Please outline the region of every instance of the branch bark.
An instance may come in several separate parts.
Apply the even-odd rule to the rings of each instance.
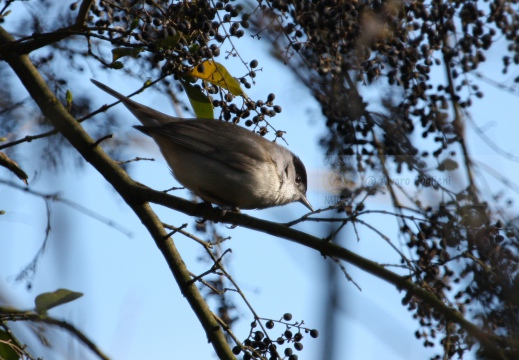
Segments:
[[[97,169],[115,189],[132,209],[150,233],[169,266],[182,293],[186,298],[201,323],[212,346],[220,359],[235,359],[230,347],[226,340],[223,332],[210,309],[198,290],[195,284],[190,283],[191,277],[172,239],[168,236],[159,219],[142,197],[135,196],[134,189],[139,187],[95,142],[83,129],[79,123],[70,115],[54,95],[30,60],[27,55],[9,51],[3,46],[15,40],[4,28],[0,27],[0,56],[9,64],[42,112],[88,162]]]
[[[167,233],[156,215],[151,209],[148,202],[153,202],[190,215],[242,226],[296,242],[319,251],[324,256],[332,256],[348,262],[392,284],[397,288],[408,291],[442,314],[446,319],[457,323],[469,334],[480,342],[484,348],[493,354],[495,358],[506,358],[503,348],[507,348],[517,352],[517,347],[504,339],[485,332],[472,323],[466,320],[462,314],[447,305],[433,294],[403,277],[375,263],[337,245],[277,223],[268,222],[241,214],[229,213],[222,216],[220,212],[150,189],[136,183],[96,145],[76,120],[72,118],[50,90],[25,53],[47,44],[36,39],[15,46],[13,37],[0,26],[0,56],[11,66],[43,113],[80,153],[90,163],[110,182],[140,219],[152,236],[167,262],[182,293],[187,299],[205,330],[208,337],[220,359],[231,359],[235,358],[217,321],[194,284],[190,283],[191,277],[171,238],[167,237]],[[74,26],[82,26],[92,0],[85,0],[82,4],[83,21],[78,14],[78,20]]]
[[[188,215],[201,217],[205,219],[241,226],[295,242],[318,251],[324,256],[331,256],[345,261],[393,285],[400,290],[405,290],[417,297],[440,313],[448,320],[459,324],[469,335],[478,340],[483,347],[497,359],[505,359],[509,358],[502,349],[510,348],[513,356],[519,356],[519,347],[503,338],[484,332],[477,326],[469,321],[458,311],[450,307],[432,293],[415,284],[405,277],[388,270],[377,263],[360,256],[336,244],[288,227],[284,224],[271,222],[237,213],[228,212],[221,216],[221,211],[194,204],[185,200],[147,188],[141,187],[134,190],[150,202],[162,205],[182,212]]]
[[[79,7],[78,15],[74,24],[70,26],[56,30],[50,33],[42,34],[34,34],[31,36],[21,39],[16,40],[14,39],[8,42],[2,42],[0,45],[0,52],[9,51],[13,51],[19,54],[28,54],[33,51],[64,39],[81,30],[86,24],[90,7],[94,2],[94,0],[84,0]]]

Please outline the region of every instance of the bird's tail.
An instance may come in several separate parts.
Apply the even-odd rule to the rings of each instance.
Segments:
[[[101,89],[106,92],[113,96],[122,102],[143,125],[148,126],[152,126],[163,125],[175,121],[179,121],[179,118],[170,116],[146,106],[138,103],[132,100],[102,83],[94,79],[90,79],[92,83],[93,83]]]

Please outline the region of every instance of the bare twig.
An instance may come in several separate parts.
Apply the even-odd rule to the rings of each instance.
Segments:
[[[340,260],[332,256],[331,258],[339,267],[347,279],[347,280],[351,282],[356,286],[359,291],[362,291],[361,287],[358,285],[348,273],[346,269],[342,263],[341,264]]]
[[[181,227],[175,227],[175,226],[164,223],[162,223],[163,226],[168,229],[173,230],[173,232],[169,234],[173,235],[176,232],[180,233],[185,236],[197,242],[203,246],[208,249],[212,249],[212,244],[209,242],[205,241],[194,235],[184,230],[183,230],[187,225],[187,223],[182,225]]]
[[[39,139],[54,135],[59,133],[58,129],[53,129],[46,132],[36,135],[29,135],[17,140],[1,145],[0,146],[0,150],[14,146],[20,144],[24,142],[30,142]],[[104,105],[92,112],[76,120],[79,124],[87,120],[100,113],[104,112],[114,106],[120,103],[120,101],[116,101],[108,105]],[[162,76],[157,79],[153,81],[145,83],[142,87],[132,93],[127,97],[131,97],[142,92],[145,89],[163,80],[164,76]]]
[[[116,161],[117,164],[121,165],[133,162],[140,161],[155,161],[155,159],[153,158],[146,158],[136,157],[134,158],[129,160],[121,161]]]
[[[28,57],[14,52],[1,50],[2,45],[12,42],[13,38],[4,28],[0,27],[0,56],[14,71],[42,112],[87,161],[95,167],[115,189],[139,218],[148,231],[167,262],[178,285],[203,327],[209,340],[213,346],[217,355],[221,359],[235,359],[224,334],[209,307],[194,284],[187,284],[191,277],[174,243],[171,238],[164,239],[167,234],[156,214],[152,211],[151,207],[136,189],[146,189],[140,185],[136,183],[98,146],[93,147],[94,141],[84,130],[80,125],[66,110],[62,104],[58,101]],[[170,197],[168,194],[160,193],[165,197]]]
[[[113,138],[113,134],[110,134],[106,135],[102,137],[95,141],[95,142],[93,146],[98,146],[101,142],[106,140],[109,139]]]
[[[9,186],[25,192],[42,198],[49,201],[53,201],[62,203],[78,211],[83,214],[95,219],[119,231],[128,237],[132,237],[133,233],[122,225],[118,224],[112,220],[97,213],[85,207],[80,204],[68,199],[61,197],[61,195],[57,193],[53,194],[47,194],[33,190],[28,187],[23,187],[17,184],[7,180],[0,179],[0,183],[2,183]]]
[[[3,321],[27,321],[43,323],[60,327],[73,335],[93,352],[101,359],[105,360],[109,359],[89,338],[74,326],[65,321],[56,319],[47,315],[43,316],[33,312],[22,311],[0,307],[0,319]]]

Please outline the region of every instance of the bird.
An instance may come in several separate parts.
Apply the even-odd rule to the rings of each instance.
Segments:
[[[205,119],[201,118],[185,119],[168,115],[134,101],[95,79],[91,79],[93,84],[122,102],[125,106],[143,125],[132,126],[152,138],[158,146],[176,180],[206,202],[215,204],[225,209],[261,209],[288,204],[294,202],[300,202],[310,210],[314,211],[306,196],[307,188],[307,173],[303,162],[288,149],[236,124],[214,119]]]

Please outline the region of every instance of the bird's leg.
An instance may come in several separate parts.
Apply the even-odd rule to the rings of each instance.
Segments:
[[[201,211],[205,211],[205,209],[209,209],[208,208],[212,210],[213,208],[211,203],[204,200],[202,203],[198,203],[197,206],[198,207],[199,207],[203,210]],[[204,218],[195,221],[199,224],[202,224],[206,222],[208,220],[205,218]]]

